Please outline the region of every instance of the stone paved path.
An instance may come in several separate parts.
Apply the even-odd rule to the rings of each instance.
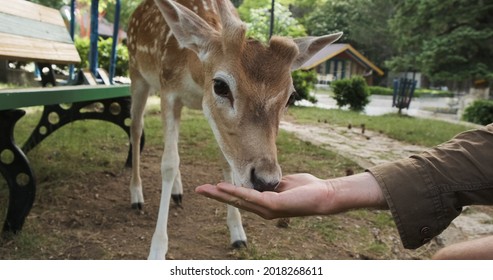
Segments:
[[[362,134],[362,128],[358,127],[351,128],[334,126],[325,123],[321,123],[316,126],[297,124],[283,121],[279,126],[283,129],[293,133],[300,139],[333,151],[341,154],[341,155],[354,161],[364,168],[367,168],[374,165],[399,159],[422,151],[426,149],[425,147],[403,143],[390,138],[383,134],[377,132],[365,130]]]
[[[316,125],[297,124],[289,122],[281,121],[280,128],[292,133],[302,140],[338,153],[354,161],[363,168],[403,158],[422,151],[427,148],[421,146],[406,144],[390,138],[383,134],[377,132],[365,130],[363,134],[362,128],[358,127],[351,128],[334,126],[326,123],[320,123]],[[453,221],[451,226],[440,235],[435,241],[444,246],[454,243],[486,235],[493,235],[493,218],[485,213],[478,212],[478,209],[466,207],[460,216]]]

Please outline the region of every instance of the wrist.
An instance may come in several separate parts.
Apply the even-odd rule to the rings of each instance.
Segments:
[[[387,208],[387,204],[382,191],[376,179],[368,172],[362,173],[350,176],[326,180],[327,188],[332,189],[333,197],[331,200],[327,214],[338,213],[352,209],[367,208]]]

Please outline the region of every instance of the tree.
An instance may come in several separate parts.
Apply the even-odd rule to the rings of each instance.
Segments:
[[[236,8],[237,8],[242,4],[243,0],[231,0],[231,1]]]
[[[294,17],[304,25],[305,21],[305,17],[315,10],[316,10],[319,5],[322,1],[322,0],[285,0],[281,2],[288,6]]]
[[[355,13],[355,5],[352,3],[356,0],[341,1],[337,0],[328,0],[327,2],[320,5],[310,14],[304,20],[305,27],[310,35],[315,36],[319,36],[342,31],[344,34],[339,41],[342,42],[349,42],[351,33],[350,28],[350,23],[354,13]]]
[[[135,0],[131,1],[121,0],[120,15],[120,27],[125,30],[127,30],[128,24],[131,16],[134,11],[137,7],[142,1],[143,0]],[[105,14],[106,19],[107,19],[112,22],[114,21],[115,11],[115,6],[114,4],[112,5],[108,5],[106,9],[106,16]]]
[[[273,34],[281,36],[298,37],[306,35],[306,32],[303,25],[299,24],[297,20],[293,18],[291,13],[287,7],[279,3],[275,3],[275,12],[274,29]],[[250,20],[247,24],[248,27],[247,36],[252,37],[264,42],[268,41],[270,22],[270,3],[268,5],[262,8],[252,9],[249,16]],[[243,2],[247,4],[247,1]]]
[[[268,7],[271,2],[271,0],[244,0],[237,10],[239,14],[241,19],[246,22],[251,22],[251,11],[256,9]]]
[[[393,70],[419,70],[433,80],[449,80],[454,81],[482,79],[493,79],[493,16],[493,5],[492,1],[450,0],[408,0],[403,2],[397,7],[396,14],[390,22],[391,30],[396,38],[396,46],[399,53],[387,63]]]
[[[350,35],[349,40],[354,47],[378,66],[384,68],[386,59],[387,61],[395,54],[395,50],[393,44],[395,40],[394,34],[390,32],[388,22],[393,16],[395,12],[396,0],[374,0],[370,1],[364,0],[358,0],[353,2],[355,9],[348,26]]]

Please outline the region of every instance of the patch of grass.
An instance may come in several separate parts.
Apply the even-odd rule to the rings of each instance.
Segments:
[[[49,136],[33,149],[28,154],[31,163],[35,168],[34,172],[36,173],[38,182],[50,181],[51,182],[64,178],[104,170],[115,173],[121,168],[126,159],[128,148],[128,142],[126,134],[123,130],[111,123],[100,121],[77,121],[61,128]],[[20,120],[16,126],[14,133],[15,141],[20,145],[25,142],[36,125],[42,111],[34,110]]]
[[[236,250],[235,249],[234,254],[238,259],[243,260],[276,260],[283,259],[283,256],[276,250],[275,249],[266,251],[264,250],[260,250],[256,245],[254,242],[250,242],[246,248],[242,248],[241,250]]]
[[[45,235],[39,234],[39,230],[43,225],[31,217],[28,218],[22,232],[16,235],[10,235],[0,238],[0,251],[1,259],[22,259],[26,260],[47,259],[57,259],[57,252],[60,252],[61,248],[68,246],[62,238],[58,238],[57,233],[53,233],[52,235]],[[3,209],[0,209],[0,213],[3,214]],[[2,219],[5,215],[1,215]],[[5,250],[1,249],[3,248],[8,248]]]
[[[27,86],[23,86],[11,83],[0,83],[0,90],[3,89],[21,88],[29,87],[26,85]]]
[[[370,244],[369,245],[369,246],[365,248],[365,250],[368,254],[375,255],[385,255],[388,251],[389,248],[388,247],[385,243],[379,242],[374,242]]]
[[[393,114],[388,114],[380,116],[369,116],[354,112],[334,109],[329,110],[311,107],[294,107],[289,110],[288,114],[295,118],[297,122],[304,123],[309,123],[326,122],[342,126],[347,126],[350,124],[355,127],[365,124],[367,129],[383,133],[397,140],[419,145],[430,147],[437,145],[446,141],[461,132],[471,129],[473,127],[460,124],[454,124],[438,120],[418,118],[403,115]]]
[[[324,217],[326,218],[319,219],[319,221],[310,225],[309,226],[321,233],[325,240],[329,243],[333,243],[337,241],[341,235],[341,231],[342,227],[339,225],[337,220],[333,218],[329,217]]]
[[[354,210],[347,212],[347,215],[353,218],[364,221],[368,222],[377,227],[395,226],[394,222],[390,213],[387,211],[371,210],[371,211],[364,209],[360,209],[362,210]]]
[[[345,170],[349,168],[357,172],[362,170],[358,165],[334,152],[318,147],[308,142],[299,140],[292,134],[284,131],[280,131],[277,141],[278,149],[278,160],[285,174],[292,173],[310,173],[322,178],[327,178],[345,175]]]

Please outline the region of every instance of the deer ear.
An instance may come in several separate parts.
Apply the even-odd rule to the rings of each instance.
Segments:
[[[323,48],[331,44],[339,39],[343,34],[342,32],[332,34],[318,37],[309,37],[297,38],[293,40],[297,45],[299,50],[299,54],[292,64],[291,69],[293,71],[300,68],[302,65],[310,59]]]
[[[181,47],[190,49],[197,53],[200,60],[204,60],[210,50],[211,43],[219,37],[219,33],[214,29],[204,20],[184,6],[176,2],[169,0],[154,0],[157,6],[164,17],[174,36]]]

